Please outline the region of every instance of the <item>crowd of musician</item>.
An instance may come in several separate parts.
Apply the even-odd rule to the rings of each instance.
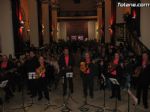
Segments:
[[[111,88],[111,92],[110,99],[117,97],[121,101],[121,90],[127,90],[128,88],[132,88],[136,90],[136,95],[138,99],[138,103],[140,104],[141,94],[143,98],[143,104],[145,108],[148,108],[148,89],[150,82],[150,67],[148,55],[145,51],[141,56],[136,55],[127,45],[119,44],[121,45],[116,46],[109,44],[100,44],[95,42],[73,43],[61,43],[53,43],[49,46],[44,47],[38,50],[32,46],[29,51],[25,52],[24,54],[17,58],[12,58],[12,56],[7,57],[6,55],[0,55],[0,82],[5,81],[3,80],[8,80],[8,84],[3,89],[5,93],[5,101],[9,101],[10,99],[14,97],[16,91],[20,92],[23,90],[27,90],[28,94],[32,98],[37,97],[38,95],[38,100],[40,100],[44,97],[49,101],[49,91],[53,88],[57,89],[60,79],[64,79],[62,96],[67,95],[67,89],[69,87],[71,94],[78,91],[73,89],[73,77],[66,77],[66,73],[74,72],[74,68],[76,67],[80,69],[80,76],[82,80],[83,86],[83,94],[85,98],[88,97],[88,90],[90,98],[94,98],[94,84],[97,80],[99,84],[100,89],[108,88],[107,89]],[[120,85],[113,85],[109,79],[109,78],[113,78],[117,79]],[[79,60],[75,57],[79,56]],[[72,75],[78,75],[77,73]],[[68,79],[69,83],[66,83]]]

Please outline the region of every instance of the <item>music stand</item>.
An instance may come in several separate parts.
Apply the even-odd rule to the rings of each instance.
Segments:
[[[70,88],[68,91],[68,97],[66,99],[63,95],[63,104],[59,107],[58,107],[55,109],[62,108],[61,111],[64,112],[71,112],[72,111],[68,106],[68,102],[70,98],[74,101],[76,100],[73,100],[72,96],[71,95]],[[65,75],[65,76],[67,79],[67,84],[69,79],[69,78],[73,78],[73,73],[71,72],[67,72]],[[64,78],[64,77],[63,76],[63,78]]]
[[[21,93],[22,97],[22,106],[21,107],[10,109],[12,110],[16,110],[21,109],[25,112],[27,112],[26,108],[29,107],[33,106],[34,102],[33,104],[33,97],[32,99],[32,103],[30,103],[30,104],[25,106],[24,95],[24,79],[23,81],[22,94]],[[28,78],[29,80],[34,79],[36,78],[35,73],[30,73],[32,74],[28,74]]]
[[[120,85],[117,79],[113,78],[109,78],[109,79],[113,85],[117,88],[119,85],[120,87]],[[118,100],[116,95],[115,104],[115,110],[114,108],[113,112],[117,112]]]
[[[6,81],[2,81],[0,85],[0,89],[1,87],[2,89],[6,87],[8,82],[8,80],[4,80]],[[2,112],[5,112],[5,104],[6,103],[2,102]]]
[[[67,102],[68,102],[70,98],[74,103],[79,103],[75,100],[74,100],[71,94],[70,90],[68,90],[68,95]],[[73,78],[73,73],[72,72],[68,72],[67,74],[66,72],[67,81],[68,83],[68,78]]]
[[[31,72],[29,73],[28,74],[28,80],[36,80],[38,76],[37,75],[35,72]],[[30,104],[32,107],[34,103],[35,105],[34,100],[32,96],[32,100]]]
[[[103,90],[104,100],[103,98],[104,103],[102,107],[95,112],[101,112],[112,111],[114,110],[112,110],[108,107],[106,107],[106,98],[105,100],[106,96],[105,89],[106,83],[106,79],[104,75],[102,73],[101,76],[103,80]]]

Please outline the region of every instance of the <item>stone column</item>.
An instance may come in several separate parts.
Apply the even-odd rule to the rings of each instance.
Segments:
[[[111,38],[111,37],[110,33],[109,28],[111,24],[111,0],[105,0],[105,42],[108,43],[110,42]]]
[[[49,19],[49,4],[47,3],[43,3],[42,6],[42,23],[43,27],[42,31],[43,35],[43,44],[49,44],[49,36],[50,32]]]
[[[51,4],[52,10],[51,9],[52,13],[51,11],[52,17],[52,35],[53,39],[51,40],[56,41],[57,41],[57,11],[58,5],[56,0],[51,0]]]
[[[36,45],[34,46],[39,47],[39,38],[38,23],[38,14],[37,10],[38,12],[37,7],[37,0],[28,0],[29,11],[29,15],[30,29],[29,36],[30,34],[30,43]]]
[[[97,39],[100,40],[101,40],[102,35],[101,34],[102,20],[102,4],[101,0],[99,0],[97,3],[97,25],[98,23],[97,29],[96,29],[98,34],[97,35]]]

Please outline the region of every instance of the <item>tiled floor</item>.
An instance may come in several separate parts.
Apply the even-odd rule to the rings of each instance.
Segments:
[[[55,105],[57,106],[51,106],[48,108],[47,109],[45,104],[49,103],[44,99],[41,100],[43,101],[37,101],[37,98],[33,99],[34,104],[30,107],[25,109],[27,109],[27,111],[26,112],[61,112],[61,109],[63,108],[58,108],[58,107],[62,106],[63,102],[62,91],[62,83],[60,82],[57,90],[53,90],[50,94],[51,99],[50,103]],[[81,80],[78,74],[78,70],[75,70],[76,73],[74,74],[77,74],[74,79],[74,95],[73,93],[72,98],[69,99],[68,104],[68,105],[72,111],[73,112],[81,112],[79,108],[82,104],[83,105],[84,100],[82,91],[82,87]],[[5,112],[24,112],[22,109],[13,110],[15,109],[13,108],[21,107],[22,103],[22,100],[21,93],[15,93],[15,97],[8,103],[5,104]],[[94,99],[88,98],[87,101],[89,104],[97,106],[103,106],[104,96],[104,92],[97,89],[97,87],[95,87],[94,96],[95,96]],[[121,92],[122,96],[122,101],[118,101],[118,111],[116,112],[128,112],[128,96],[126,91],[123,91]],[[106,90],[106,107],[109,107],[110,109],[114,109],[115,105],[115,99],[109,99],[110,93],[111,93],[110,90]],[[131,98],[130,107],[130,112],[150,112],[150,108],[149,110],[145,110],[142,105],[138,105],[135,109],[135,105],[134,107],[133,102]],[[25,93],[25,106],[32,102],[32,99]],[[98,108],[93,107],[89,107],[89,111],[86,112],[97,112]],[[107,112],[113,112],[111,111],[104,111]],[[149,101],[150,103],[150,98]],[[103,111],[98,111],[101,112]],[[87,107],[86,105],[85,107]],[[133,92],[134,94],[134,91]]]

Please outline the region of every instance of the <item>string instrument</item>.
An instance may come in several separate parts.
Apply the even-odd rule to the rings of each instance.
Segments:
[[[36,76],[37,74],[36,79],[37,79],[41,77],[45,77],[45,74],[46,70],[44,66],[41,66],[37,68],[36,71]]]
[[[88,69],[88,64],[87,66],[86,62],[80,62],[80,71],[84,73],[86,73]]]
[[[110,62],[108,66],[108,72],[110,73],[114,71],[115,69],[116,71],[117,65],[112,62]]]
[[[134,71],[133,77],[139,77],[140,74],[142,70],[142,66],[138,66]]]

